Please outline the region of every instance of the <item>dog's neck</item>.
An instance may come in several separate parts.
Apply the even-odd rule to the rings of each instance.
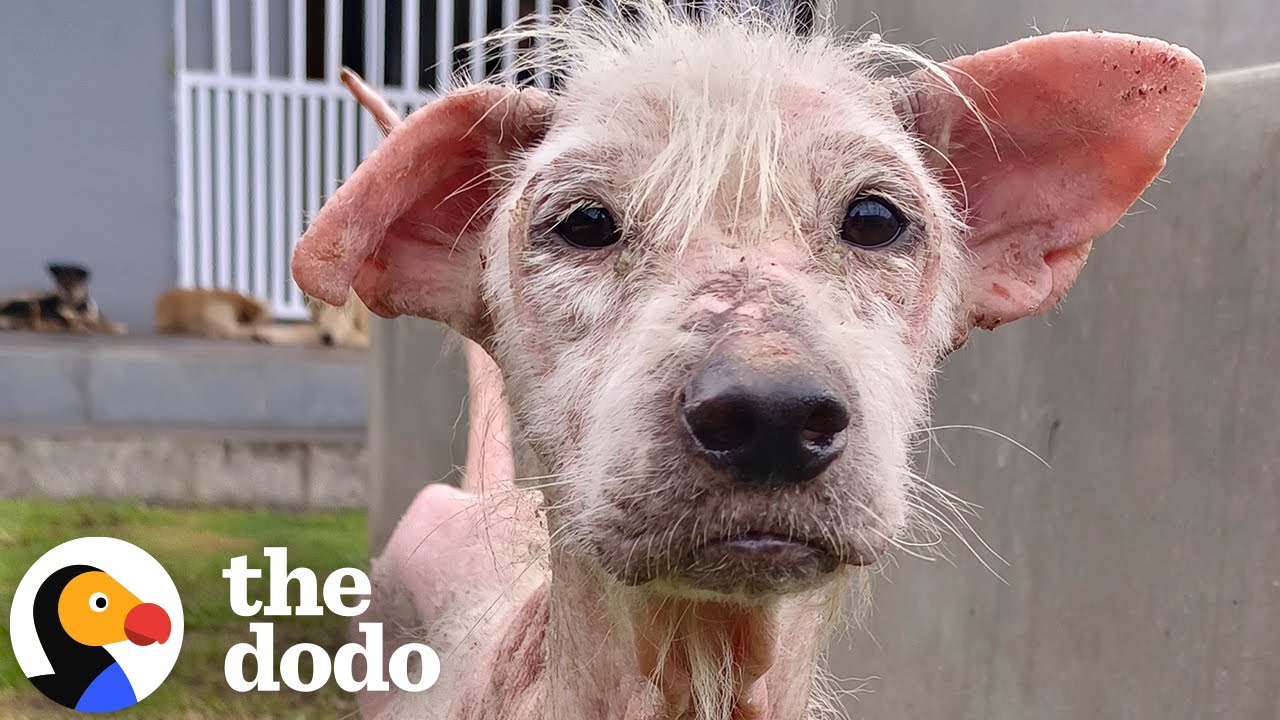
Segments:
[[[505,628],[472,667],[489,677],[458,700],[456,717],[474,720],[521,718],[600,718],[604,720],[808,720],[818,664],[836,603],[820,598],[755,605],[675,598],[618,586],[568,552],[552,549],[550,561],[551,579],[512,610]]]
[[[553,551],[548,616],[545,717],[624,718],[628,720],[803,720],[808,717],[809,700],[825,624],[825,607],[774,604],[749,606],[716,601],[679,599],[636,589],[617,587],[568,553]]]

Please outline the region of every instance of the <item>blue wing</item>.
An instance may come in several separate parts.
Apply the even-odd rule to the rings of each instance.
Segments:
[[[134,705],[138,701],[128,678],[118,663],[113,663],[100,673],[87,688],[76,705],[75,710],[85,712],[110,712]]]

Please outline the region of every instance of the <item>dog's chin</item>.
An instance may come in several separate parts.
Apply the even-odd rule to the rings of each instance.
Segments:
[[[696,549],[680,562],[669,582],[697,593],[754,598],[786,595],[811,590],[829,581],[843,564],[835,552],[823,544],[769,533],[750,532],[712,541]]]
[[[711,601],[763,602],[817,590],[837,580],[848,567],[874,563],[881,548],[862,547],[851,553],[842,553],[824,542],[765,532],[745,532],[708,541],[682,554],[657,573],[651,565],[648,572],[634,565],[623,572],[609,572],[615,580],[625,585],[642,587],[656,594]]]

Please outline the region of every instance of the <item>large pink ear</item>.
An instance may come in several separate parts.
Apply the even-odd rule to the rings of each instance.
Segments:
[[[931,159],[949,183],[971,229],[967,242],[976,263],[966,292],[971,324],[989,329],[1018,318],[1047,312],[1062,298],[1083,266],[1093,241],[1116,223],[1164,167],[1166,155],[1197,108],[1205,83],[1201,60],[1186,50],[1158,40],[1109,33],[1073,32],[1039,36],[951,61],[943,66],[963,94],[963,98],[926,71],[917,72],[900,104],[908,125],[942,156]]]
[[[393,119],[374,116],[389,135],[326,202],[298,243],[291,262],[294,279],[305,293],[334,305],[342,305],[352,287],[370,310],[382,316],[415,315],[445,322],[463,334],[478,340],[485,337],[487,320],[479,290],[483,253],[481,237],[492,212],[489,204],[498,186],[494,171],[521,150],[539,142],[551,118],[551,99],[544,92],[481,84],[437,99],[391,127]]]

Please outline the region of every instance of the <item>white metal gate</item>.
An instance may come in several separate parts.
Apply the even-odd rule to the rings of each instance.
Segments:
[[[290,277],[289,258],[306,222],[379,141],[380,132],[339,82],[342,63],[351,64],[396,107],[408,113],[458,73],[479,81],[487,72],[507,73],[514,59],[514,48],[504,48],[497,58],[486,58],[479,46],[462,53],[453,49],[459,42],[473,41],[530,13],[545,19],[555,6],[573,8],[582,0],[326,0],[175,0],[175,44],[178,210],[178,285],[229,288],[268,300],[277,318],[303,318],[308,313],[301,293]],[[707,5],[723,1],[769,5],[769,0],[702,0]],[[690,0],[673,0],[674,5],[692,9]]]
[[[267,299],[279,318],[305,317],[304,299],[289,274],[289,258],[307,220],[380,139],[380,133],[339,82],[345,26],[343,1],[270,0],[175,0],[176,104],[178,175],[178,285],[229,288]],[[455,69],[454,38],[455,8],[451,2],[364,0],[362,9],[363,75],[404,113],[422,104],[435,88],[446,84],[453,73],[464,70],[477,77],[484,74],[484,59],[478,50],[471,53],[469,67]],[[485,0],[469,0],[467,23],[472,40],[483,36],[490,24]],[[423,57],[418,30],[426,23],[436,28],[434,61]],[[323,17],[323,65],[318,73],[307,51],[315,51],[314,31],[317,17]],[[387,41],[397,42],[402,66],[387,73],[384,50]],[[499,22],[515,21],[519,0],[501,0]],[[398,37],[388,38],[387,6],[399,11]],[[537,11],[550,12],[550,0],[538,0]],[[421,84],[423,68],[432,68],[433,75]],[[434,22],[419,15],[424,9],[434,14]],[[308,22],[313,31],[309,48]]]

